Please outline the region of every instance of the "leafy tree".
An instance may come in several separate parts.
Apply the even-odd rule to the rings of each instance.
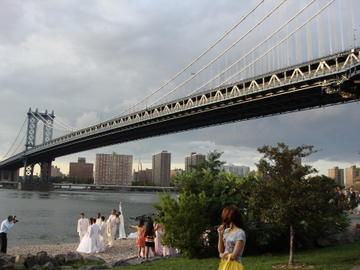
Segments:
[[[325,230],[337,222],[343,219],[342,212],[333,205],[330,201],[332,199],[335,182],[327,177],[310,176],[317,171],[310,166],[301,164],[301,159],[310,155],[315,152],[314,147],[305,145],[291,149],[283,143],[278,143],[276,147],[268,146],[264,146],[257,149],[263,156],[257,165],[258,169],[258,179],[254,182],[249,200],[249,210],[253,216],[257,217],[267,224],[274,224],[287,227],[289,231],[289,256],[288,265],[294,265],[294,258],[295,236],[297,231],[312,228]]]
[[[164,244],[176,248],[180,249],[183,254],[192,257],[211,256],[216,254],[216,249],[217,235],[215,227],[221,221],[219,219],[222,208],[230,204],[235,204],[242,207],[242,197],[241,186],[244,180],[240,179],[229,173],[220,170],[223,163],[219,160],[221,153],[215,151],[208,154],[205,162],[196,167],[195,172],[178,175],[173,178],[178,189],[178,196],[177,198],[169,194],[161,195],[159,202],[156,208],[165,214],[157,220],[164,226],[165,234],[163,238]]]

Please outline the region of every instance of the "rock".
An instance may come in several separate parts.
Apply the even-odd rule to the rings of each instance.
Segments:
[[[73,270],[73,267],[68,265],[64,265],[59,268],[62,270]]]
[[[106,263],[104,262],[106,261],[101,258],[93,255],[87,255],[89,256],[84,256],[83,259],[84,263],[87,264],[96,264],[98,265]]]
[[[51,261],[52,258],[49,256],[48,256],[47,252],[43,251],[37,253],[36,258],[37,264],[42,265],[46,264],[47,262]]]
[[[331,245],[331,243],[328,239],[324,238],[320,238],[316,240],[317,245],[321,247],[327,247]]]
[[[54,270],[55,268],[54,264],[50,261],[49,261],[43,265],[43,268],[50,270]]]
[[[54,264],[58,266],[65,265],[66,257],[66,255],[64,254],[59,254],[55,256],[54,259]]]
[[[70,252],[65,255],[65,264],[68,265],[73,264],[77,262],[82,262],[83,258],[79,253],[74,252]]]
[[[34,265],[30,268],[36,270],[39,269],[40,269],[41,266],[37,264]]]
[[[80,270],[99,270],[112,268],[109,265],[105,264],[103,265],[94,265],[82,266],[79,268],[77,269]]]
[[[6,254],[0,253],[0,269],[6,269],[10,266],[8,265],[13,265],[15,262],[15,258],[16,257],[12,256]]]
[[[37,264],[36,256],[34,256],[30,254],[28,254],[25,259],[24,264],[27,268],[31,268],[35,265]]]
[[[12,263],[8,263],[10,264],[5,264],[0,267],[1,270],[12,270],[14,268],[14,264]]]
[[[22,264],[22,266],[25,262],[26,256],[22,255],[17,255],[15,258],[15,264]]]
[[[130,264],[125,260],[121,260],[117,261],[111,262],[111,266],[114,267],[125,266],[129,266]]]

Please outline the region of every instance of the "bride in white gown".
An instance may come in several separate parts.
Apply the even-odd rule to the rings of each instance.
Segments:
[[[96,220],[94,218],[90,218],[90,224],[89,226],[86,234],[82,239],[76,251],[82,253],[86,253],[88,254],[93,253],[97,253],[103,251],[104,251],[104,247],[100,244],[99,237],[100,227],[96,224]]]

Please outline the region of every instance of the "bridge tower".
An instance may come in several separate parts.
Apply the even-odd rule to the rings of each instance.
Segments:
[[[27,114],[28,118],[26,137],[25,149],[26,151],[36,146],[36,137],[38,125],[39,121],[43,123],[43,130],[42,143],[47,143],[52,139],[53,133],[53,122],[55,117],[53,110],[50,114],[47,110],[44,112],[39,112],[37,108],[34,112],[30,108]],[[51,168],[52,158],[48,158],[40,162],[40,179],[43,181],[48,181],[51,174]],[[34,168],[35,164],[32,163],[26,159],[24,161],[24,181],[27,182],[33,179]]]

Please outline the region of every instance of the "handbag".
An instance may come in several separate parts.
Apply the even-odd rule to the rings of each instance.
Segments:
[[[244,270],[244,269],[243,265],[238,262],[234,260],[230,260],[231,256],[231,254],[229,254],[227,260],[222,260],[220,261],[218,270]]]

